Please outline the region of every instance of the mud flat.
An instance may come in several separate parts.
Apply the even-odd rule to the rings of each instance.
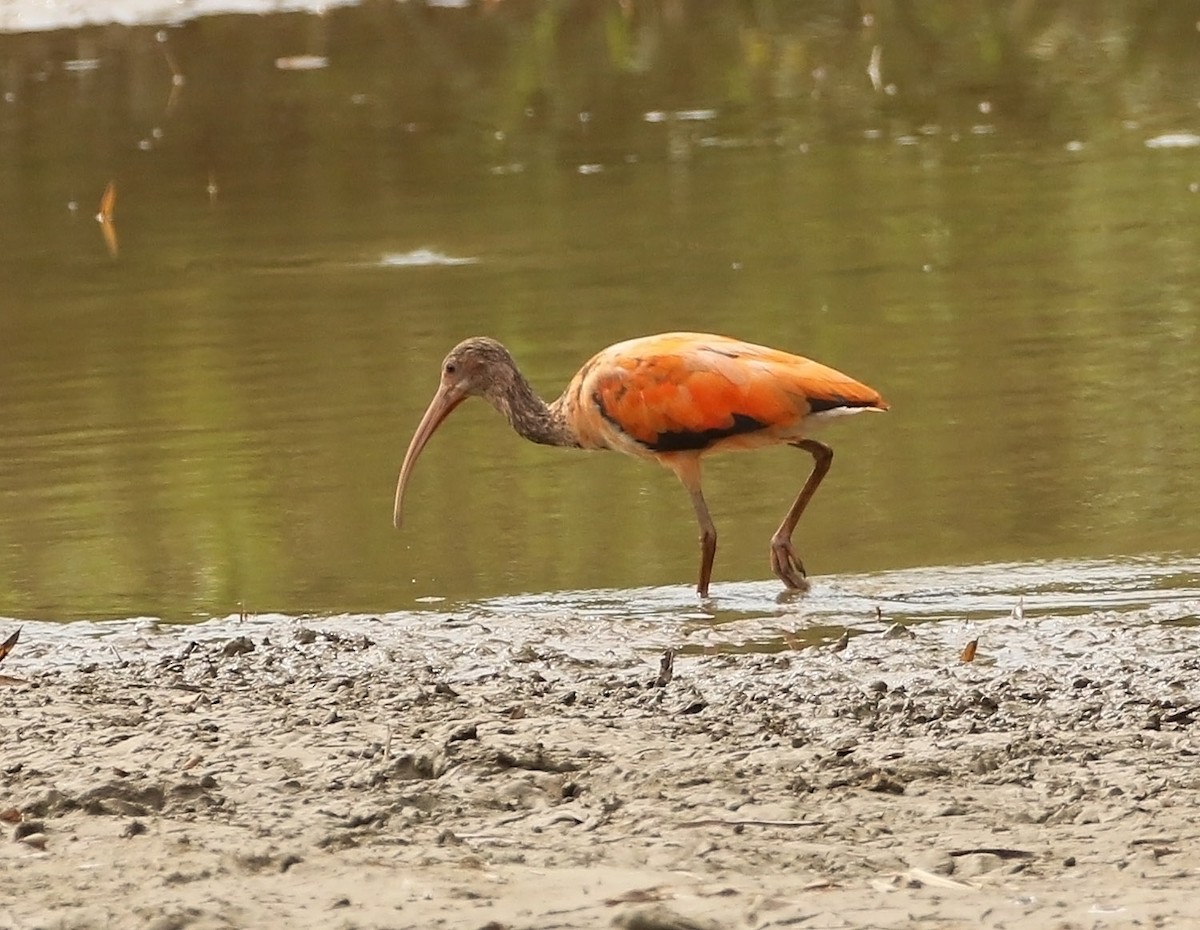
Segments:
[[[428,928],[993,927],[997,928],[1200,927],[1200,632],[1187,617],[1128,611],[965,624],[867,625],[841,644],[775,651],[706,646],[697,626],[604,618],[233,619],[180,628],[143,623],[67,628],[31,623],[1,671],[29,683],[0,687],[0,928]],[[960,663],[960,650],[972,634],[981,637],[975,662]],[[679,645],[669,682],[660,672],[662,650]]]

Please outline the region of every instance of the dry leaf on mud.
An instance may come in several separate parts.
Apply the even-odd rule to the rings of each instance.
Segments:
[[[977,638],[970,641],[964,648],[960,656],[961,663],[969,663],[973,662],[976,656],[978,642]]]
[[[0,662],[2,662],[11,652],[19,640],[21,628],[19,626],[0,646]],[[0,686],[10,686],[17,687],[29,683],[24,679],[4,675],[0,675]]]
[[[21,627],[18,627],[17,630],[8,637],[3,644],[0,644],[0,663],[4,660],[16,645],[19,639]]]

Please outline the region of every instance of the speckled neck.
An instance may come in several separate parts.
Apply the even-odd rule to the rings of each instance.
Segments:
[[[574,430],[569,425],[561,397],[550,405],[541,399],[518,369],[513,367],[505,384],[487,398],[499,412],[504,415],[516,432],[527,440],[540,444],[567,447],[579,447],[579,442]]]

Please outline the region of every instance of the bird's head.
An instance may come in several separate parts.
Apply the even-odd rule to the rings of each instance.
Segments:
[[[485,396],[495,407],[515,379],[516,367],[511,355],[500,342],[486,337],[473,337],[460,343],[451,350],[442,363],[440,384],[413,436],[403,461],[397,487],[394,505],[394,523],[397,528],[401,525],[404,493],[417,458],[438,427],[458,405],[471,396]]]

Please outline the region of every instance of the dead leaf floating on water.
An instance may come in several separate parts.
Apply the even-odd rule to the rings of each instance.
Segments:
[[[293,71],[318,70],[328,67],[328,59],[323,56],[311,55],[282,56],[275,59],[275,67],[280,70]]]
[[[116,195],[116,188],[115,181],[110,181],[102,194],[96,219],[100,223],[103,237],[111,258],[116,258],[119,250],[117,236],[113,220],[114,216]]]
[[[116,193],[116,186],[115,181],[110,180],[105,189],[100,200],[98,212],[96,216],[97,221],[104,223],[112,223],[114,216]]]
[[[978,642],[977,638],[970,641],[964,648],[960,656],[961,663],[969,663],[973,662],[976,656]]]
[[[873,47],[868,66],[867,73],[873,87],[876,92],[882,92],[884,88],[881,73],[881,66],[882,50],[881,46],[877,45]]]

